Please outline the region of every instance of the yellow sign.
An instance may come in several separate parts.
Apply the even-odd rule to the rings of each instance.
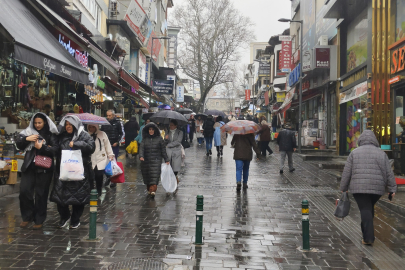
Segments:
[[[18,164],[17,160],[12,160],[12,164],[11,169],[12,172],[17,172],[18,170]]]
[[[284,92],[279,92],[281,93],[276,93],[277,102],[283,103],[285,99],[286,95],[286,93]]]

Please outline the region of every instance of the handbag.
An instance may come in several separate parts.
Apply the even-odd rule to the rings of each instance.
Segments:
[[[342,219],[348,215],[350,210],[351,203],[347,192],[343,192],[341,197],[337,204],[337,206],[334,214],[336,218],[338,218]]]
[[[190,148],[190,144],[187,140],[183,140],[182,143],[181,143],[184,149],[189,148]]]
[[[40,168],[46,169],[50,169],[52,164],[52,159],[50,157],[41,155],[36,155],[34,160],[35,166],[39,167]]]

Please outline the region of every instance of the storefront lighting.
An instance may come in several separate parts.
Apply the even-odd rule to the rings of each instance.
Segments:
[[[363,111],[360,109],[358,109],[357,112],[361,113]]]

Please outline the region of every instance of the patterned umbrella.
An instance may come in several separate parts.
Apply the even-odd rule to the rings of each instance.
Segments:
[[[106,118],[95,115],[88,113],[76,114],[72,113],[68,113],[68,115],[74,115],[78,117],[82,122],[84,124],[104,125],[110,125],[110,124]]]
[[[171,107],[168,105],[164,105],[166,104],[162,105],[160,105],[159,104],[158,109],[168,110],[171,110]]]
[[[221,131],[223,132],[227,132],[230,134],[242,134],[242,135],[251,133],[255,133],[261,130],[261,127],[257,124],[252,121],[242,120],[235,120],[237,121],[232,121],[221,127]]]

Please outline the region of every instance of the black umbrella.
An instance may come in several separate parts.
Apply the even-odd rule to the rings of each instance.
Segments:
[[[204,114],[209,115],[218,116],[222,116],[224,118],[226,117],[225,113],[223,111],[215,110],[206,110],[204,113]]]
[[[156,113],[152,112],[149,112],[147,113],[146,113],[142,115],[142,119],[146,121],[148,119],[153,115]]]
[[[173,111],[163,110],[165,111],[156,112],[152,117],[151,115],[150,120],[156,123],[167,124],[169,124],[171,119],[177,120],[177,121],[179,125],[183,125],[188,124],[188,120],[181,114],[177,112]]]
[[[185,114],[191,114],[193,111],[191,109],[185,108],[183,108],[176,111],[184,115]]]
[[[194,119],[198,119],[200,117],[204,120],[209,116],[206,114],[196,114],[194,117]]]

